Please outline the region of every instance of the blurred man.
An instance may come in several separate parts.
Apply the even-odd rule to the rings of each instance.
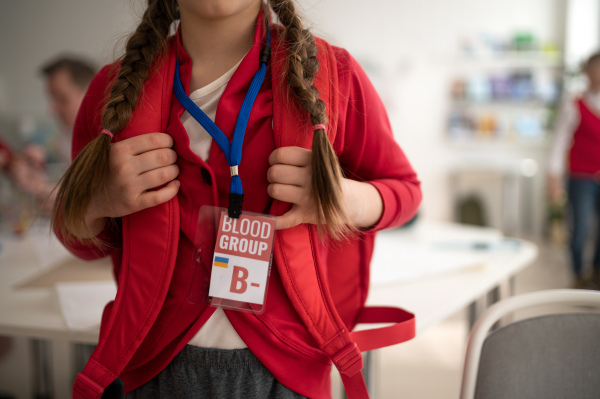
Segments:
[[[46,79],[46,87],[49,95],[51,112],[56,116],[61,125],[61,134],[56,144],[57,158],[61,161],[70,163],[71,155],[70,149],[71,145],[71,136],[76,117],[81,103],[89,85],[96,72],[95,67],[87,61],[73,57],[68,57],[64,56],[56,59],[44,65],[40,70]]]
[[[11,170],[14,179],[21,188],[34,196],[45,211],[52,209],[53,199],[51,195],[56,183],[53,178],[48,176],[47,163],[49,162],[62,164],[66,167],[71,161],[71,141],[72,131],[79,108],[89,85],[96,72],[95,67],[89,62],[79,58],[68,56],[61,56],[43,65],[40,71],[45,78],[47,91],[50,102],[50,110],[59,122],[60,128],[55,136],[44,139],[44,145],[37,143],[31,143],[24,146],[21,153],[14,161]]]

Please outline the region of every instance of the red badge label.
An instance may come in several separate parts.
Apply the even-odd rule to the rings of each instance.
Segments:
[[[275,231],[275,221],[272,217],[243,214],[237,219],[231,218],[223,211],[220,220],[213,260],[209,296],[240,302],[260,305],[264,303]],[[243,310],[248,308],[242,306]]]

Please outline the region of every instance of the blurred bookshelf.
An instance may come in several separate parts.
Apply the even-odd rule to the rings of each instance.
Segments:
[[[511,39],[503,40],[487,35],[466,39],[461,43],[459,56],[455,57],[452,77],[449,89],[450,103],[447,122],[447,138],[449,144],[461,149],[475,149],[496,144],[505,149],[518,148],[544,148],[548,146],[562,92],[564,77],[564,68],[561,54],[553,43],[541,43],[531,32],[520,32],[513,35]]]
[[[465,39],[460,45],[458,54],[450,58],[452,70],[447,90],[448,104],[445,140],[458,161],[448,172],[449,180],[458,209],[469,199],[477,199],[488,215],[487,224],[501,229],[508,235],[532,234],[539,237],[544,217],[544,167],[551,144],[554,126],[564,87],[565,71],[562,54],[552,42],[543,42],[528,32],[518,32],[506,39],[483,34]],[[463,217],[457,214],[457,221]]]

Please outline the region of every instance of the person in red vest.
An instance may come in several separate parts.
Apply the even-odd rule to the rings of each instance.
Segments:
[[[584,264],[584,250],[587,240],[590,236],[590,227],[594,225],[593,220],[600,221],[600,51],[590,56],[584,64],[583,71],[588,81],[587,90],[578,97],[567,99],[562,106],[556,126],[555,138],[549,162],[550,175],[549,188],[550,199],[555,202],[559,201],[563,191],[562,176],[566,174],[570,232],[570,248],[572,267],[575,280],[573,284],[573,288],[593,288],[600,289],[600,229],[595,235],[594,255],[592,261],[593,272],[588,276]]]
[[[75,397],[97,397],[108,381],[120,375],[129,398],[269,398],[330,397],[330,360],[317,346],[286,293],[281,276],[281,257],[275,257],[269,280],[267,304],[262,315],[190,303],[186,298],[197,272],[201,281],[210,277],[196,264],[202,262],[204,243],[214,241],[209,225],[197,225],[201,206],[216,206],[249,213],[274,214],[278,235],[306,224],[320,227],[323,251],[334,251],[344,238],[362,234],[356,241],[371,258],[374,231],[401,225],[414,217],[421,199],[420,182],[393,135],[385,109],[364,71],[348,52],[316,39],[303,25],[291,0],[240,0],[234,1],[150,0],[141,22],[129,39],[121,62],[103,68],[92,82],[78,115],[73,137],[74,160],[59,189],[53,217],[55,232],[73,253],[87,259],[112,256],[119,288],[116,300],[105,309],[98,348],[74,386]],[[146,291],[160,276],[163,262],[171,270],[166,281],[168,292],[157,306],[151,305],[160,292]],[[339,254],[343,262],[331,273],[342,275],[361,253]],[[319,256],[315,253],[297,252],[288,261],[303,261],[309,269]],[[222,148],[236,148],[240,119],[244,135],[238,161]],[[125,331],[114,327],[126,306],[132,306]],[[290,254],[308,238],[285,242]],[[243,194],[231,182],[242,180]],[[275,254],[285,244],[275,240]],[[253,101],[245,118],[249,95]],[[227,259],[219,259],[220,264],[227,266]],[[272,12],[281,25],[273,23]]]

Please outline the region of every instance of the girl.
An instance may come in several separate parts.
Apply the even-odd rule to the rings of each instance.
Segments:
[[[54,212],[55,232],[73,253],[87,259],[111,255],[120,292],[104,313],[99,345],[76,382],[73,393],[79,397],[98,397],[110,380],[120,376],[130,397],[330,397],[330,360],[317,346],[286,294],[279,271],[281,239],[274,244],[275,259],[269,279],[267,302],[263,313],[240,312],[191,303],[188,294],[197,289],[196,282],[208,278],[208,272],[195,264],[211,263],[205,252],[216,239],[206,224],[197,225],[201,206],[209,205],[276,215],[275,224],[280,233],[311,224],[318,227],[323,240],[337,240],[339,244],[319,247],[320,257],[328,260],[330,278],[335,277],[365,254],[369,260],[375,231],[402,224],[414,215],[421,197],[418,180],[406,158],[394,140],[384,108],[363,70],[345,50],[328,46],[304,29],[291,0],[229,0],[149,0],[142,21],[128,42],[121,62],[104,68],[93,81],[77,119],[73,140],[74,162],[63,178]],[[243,132],[242,158],[235,162],[209,137],[210,124],[197,115],[197,105],[236,147],[239,131]],[[247,98],[255,95],[245,124],[238,130]],[[172,93],[179,84],[195,105]],[[301,251],[292,258],[314,262],[314,256]],[[299,248],[306,244],[302,238],[290,245]],[[347,252],[346,242],[362,252]],[[338,303],[352,305],[332,294]],[[273,24],[272,12],[282,25]]]

